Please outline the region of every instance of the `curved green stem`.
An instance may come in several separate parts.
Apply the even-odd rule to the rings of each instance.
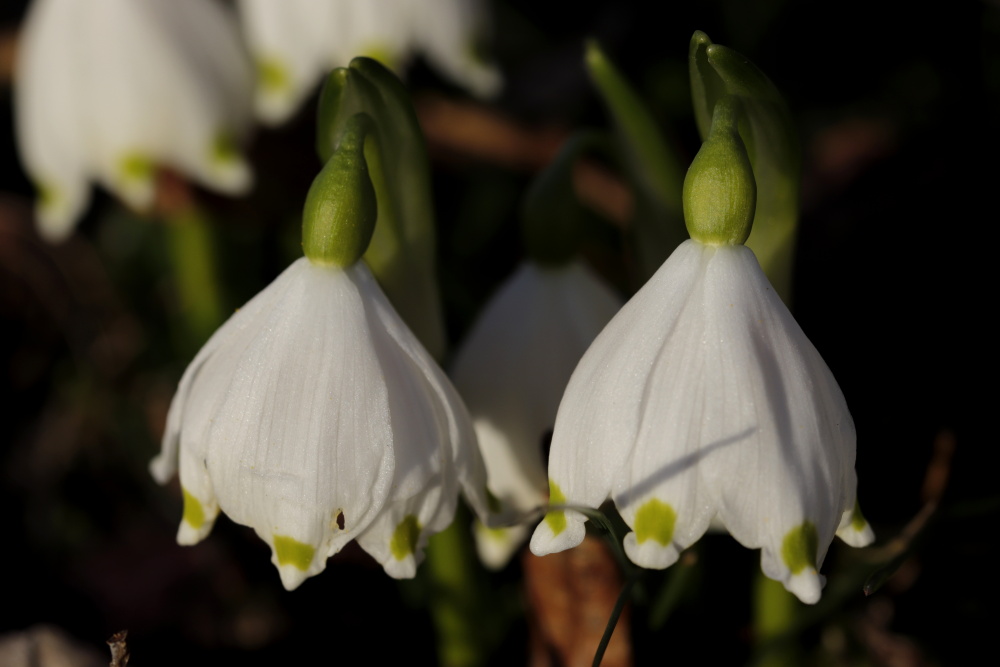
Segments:
[[[183,330],[183,346],[198,349],[225,319],[222,295],[216,272],[214,247],[209,221],[198,208],[191,206],[166,216],[169,252]]]
[[[638,578],[637,572],[633,570],[627,577],[610,616],[600,642],[597,649],[592,663],[593,667],[599,667],[625,605],[631,594],[631,591]]]

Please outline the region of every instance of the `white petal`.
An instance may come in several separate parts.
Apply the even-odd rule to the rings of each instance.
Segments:
[[[31,5],[22,29],[15,74],[16,92],[14,100],[18,148],[24,165],[40,192],[37,213],[40,231],[47,240],[58,241],[65,238],[89,201],[81,119],[78,107],[81,70],[78,41],[74,32],[88,9],[79,3],[68,3],[57,0],[39,0]]]
[[[488,507],[485,467],[476,442],[476,436],[467,409],[450,381],[394,310],[365,265],[360,263],[355,267],[359,272],[359,282],[362,277],[371,287],[374,310],[384,330],[408,359],[414,368],[419,370],[429,393],[434,397],[435,411],[442,433],[438,440],[442,448],[441,459],[450,465],[444,467],[446,481],[452,478],[456,479],[466,499],[479,517],[488,522],[495,520]]]
[[[502,86],[502,77],[496,66],[483,60],[475,51],[488,23],[485,4],[479,0],[408,0],[416,10],[414,14],[416,48],[423,52],[429,62],[444,75],[468,89],[478,97],[489,98],[495,96]]]
[[[208,461],[221,508],[236,522],[250,525],[271,545],[285,585],[291,587],[325,567],[326,557],[338,551],[346,542],[363,532],[377,515],[388,496],[393,474],[393,442],[387,380],[371,339],[364,300],[351,276],[343,271],[313,266],[303,257],[286,271],[289,284],[286,294],[247,330],[254,338],[239,359],[208,429]],[[282,564],[278,537],[313,548],[312,558]],[[201,372],[211,373],[211,357]]]
[[[648,370],[655,362],[664,341],[670,336],[678,315],[685,306],[698,272],[700,257],[696,250],[682,244],[647,284],[623,307],[586,352],[573,374],[560,405],[553,437],[549,465],[550,478],[569,504],[597,507],[611,494],[613,485],[631,461],[645,401],[650,391],[646,381]],[[539,555],[569,548],[582,541],[584,517],[577,512],[565,512],[566,526],[561,530],[561,519],[543,521],[532,536],[531,551]],[[673,286],[667,290],[660,289],[664,284]]]
[[[853,505],[855,490],[854,462],[855,432],[850,414],[834,377],[765,278],[750,249],[740,246],[719,248],[711,255],[705,275],[706,339],[714,349],[707,357],[708,399],[718,406],[707,428],[712,438],[738,438],[735,444],[715,454],[700,468],[708,488],[712,491],[722,521],[737,540],[751,548],[762,548],[773,563],[785,565],[781,580],[789,586],[793,575],[782,547],[791,532],[808,522],[816,532],[814,562],[807,566],[819,568],[844,511]]]
[[[528,527],[523,525],[499,528],[488,528],[477,520],[473,526],[474,536],[478,555],[485,566],[493,570],[499,570],[506,565],[528,537]]]
[[[284,0],[280,3],[269,0],[240,0],[238,7],[244,33],[257,65],[256,111],[261,120],[273,125],[282,122],[292,115],[322,76],[335,66],[346,64],[334,62],[330,52],[345,27],[339,19],[343,11],[341,3],[310,0]]]
[[[497,498],[522,512],[544,505],[548,486],[542,459],[542,440],[552,430],[561,395],[580,357],[621,305],[621,300],[579,261],[550,270],[531,263],[524,263],[489,302],[456,355],[452,376],[472,415],[488,472],[490,489]]]
[[[844,512],[836,534],[846,543],[854,547],[865,547],[872,543],[875,538],[874,531],[861,512],[860,507],[856,502],[852,508]]]

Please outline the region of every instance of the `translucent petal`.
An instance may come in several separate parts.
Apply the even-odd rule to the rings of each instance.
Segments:
[[[621,306],[621,300],[579,261],[557,268],[544,268],[532,263],[524,263],[490,300],[456,355],[452,376],[471,413],[488,471],[490,489],[497,498],[523,512],[544,504],[548,486],[542,459],[542,442],[553,427],[561,395],[581,355]]]
[[[61,3],[56,0],[41,0],[31,4],[22,29],[15,74],[16,94],[14,99],[18,149],[25,168],[34,180],[39,191],[38,218],[41,232],[48,240],[57,241],[66,237],[88,202],[86,160],[77,91],[82,72],[79,41],[73,37],[88,9],[79,3]]]

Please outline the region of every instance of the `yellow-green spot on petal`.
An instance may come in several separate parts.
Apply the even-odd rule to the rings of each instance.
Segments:
[[[863,531],[868,524],[864,516],[863,515],[858,501],[856,499],[851,520],[851,525],[854,530],[859,532]]]
[[[637,542],[641,544],[651,539],[663,546],[669,545],[672,540],[676,522],[677,514],[670,504],[663,502],[656,498],[652,498],[642,505],[636,512],[634,529]]]
[[[214,136],[210,150],[210,157],[211,161],[217,164],[230,164],[237,161],[239,157],[238,145],[234,136],[230,132],[224,131],[220,131]]]
[[[495,528],[483,527],[482,531],[488,538],[501,543],[508,541],[509,537],[509,529],[500,527],[501,528]]]
[[[414,553],[416,549],[417,543],[421,530],[421,526],[416,516],[411,514],[406,516],[397,526],[393,534],[390,544],[390,551],[397,560],[403,560],[408,556]]]
[[[307,571],[312,563],[315,553],[315,547],[304,543],[287,536],[273,535],[274,547],[279,566],[290,565],[302,571]]]
[[[567,523],[565,512],[561,510],[556,511],[551,511],[546,514],[544,519],[551,529],[554,536],[558,535],[565,530]],[[551,478],[549,481],[550,490],[549,505],[561,505],[566,503],[566,497],[559,487]]]
[[[200,501],[188,491],[182,487],[183,503],[183,521],[187,522],[191,527],[197,530],[201,528],[205,521],[205,513]]]
[[[43,208],[52,208],[58,203],[59,199],[58,189],[47,182],[36,182],[35,185],[39,205]]]
[[[119,172],[123,180],[129,182],[146,182],[153,178],[155,167],[153,161],[146,155],[139,153],[129,153],[122,157],[119,163]]]
[[[279,60],[275,58],[262,58],[257,60],[256,66],[258,82],[261,88],[269,92],[282,92],[290,86],[290,77],[286,66]]]
[[[816,568],[818,537],[816,527],[812,522],[807,521],[789,531],[784,538],[782,546],[782,558],[793,575],[798,574],[807,568]]]

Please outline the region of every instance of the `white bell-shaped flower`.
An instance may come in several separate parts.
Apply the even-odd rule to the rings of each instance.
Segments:
[[[364,146],[364,136],[343,142],[351,159],[338,165],[336,153],[310,191],[304,228],[305,257],[298,260],[234,315],[209,340],[186,370],[169,411],[162,452],[150,465],[154,477],[163,484],[178,470],[185,504],[177,542],[193,545],[208,534],[220,509],[238,523],[251,526],[269,546],[286,589],[325,569],[326,560],[354,538],[395,578],[413,577],[428,538],[452,522],[460,489],[481,517],[487,513],[485,472],[468,413],[450,382],[396,313],[361,258],[375,221],[374,195],[365,170],[363,185],[356,177]]]
[[[251,171],[236,147],[251,122],[252,72],[233,17],[214,0],[34,0],[21,32],[15,79],[15,105],[18,144],[23,163],[39,191],[38,218],[41,234],[54,241],[66,237],[88,202],[90,181],[97,181],[135,208],[146,208],[153,202],[155,169],[159,164],[176,169],[207,187],[237,195],[251,186]]]
[[[574,372],[558,411],[550,455],[550,503],[598,508],[609,496],[632,531],[624,539],[625,552],[637,565],[666,568],[717,519],[743,546],[762,549],[762,571],[806,602],[817,602],[824,579],[817,573],[835,533],[854,546],[868,544],[874,537],[856,504],[855,428],[844,398],[833,375],[769,283],[751,250],[743,246],[754,211],[756,185],[732,116],[707,139],[685,180],[685,216],[694,239],[683,242],[597,338]],[[530,549],[538,556],[575,546],[583,539],[585,516],[570,509],[553,509],[533,532]]]
[[[506,510],[522,515],[544,505],[547,497],[547,477],[543,460],[543,440],[552,429],[560,399],[570,377],[585,350],[622,305],[621,299],[579,259],[550,267],[529,261],[521,265],[487,304],[455,358],[451,375],[471,414],[487,470],[489,489]],[[487,528],[476,526],[477,547],[484,563],[495,568],[502,567],[527,536],[527,527]]]
[[[346,66],[355,56],[370,56],[398,72],[404,70],[415,53],[423,54],[442,74],[480,96],[494,95],[502,82],[497,68],[476,57],[475,46],[488,22],[483,0],[280,0],[240,0],[239,8],[245,35],[257,62],[258,78],[256,105],[258,116],[265,122],[280,123],[293,114],[324,75],[335,67]]]

